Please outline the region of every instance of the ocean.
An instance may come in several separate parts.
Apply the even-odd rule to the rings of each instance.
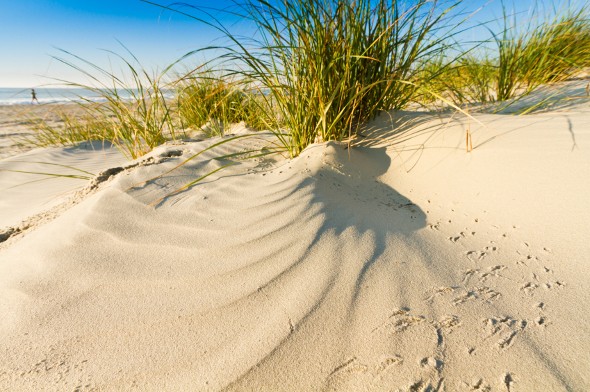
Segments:
[[[60,103],[67,103],[85,100],[89,100],[95,102],[102,102],[106,99],[96,92],[81,88],[35,88],[36,96],[39,104]],[[6,88],[0,87],[0,105],[27,105],[32,104],[32,99],[31,88]],[[130,98],[129,92],[123,91],[119,91],[120,94],[123,99]]]

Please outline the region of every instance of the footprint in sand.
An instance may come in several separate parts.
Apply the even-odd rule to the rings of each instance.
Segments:
[[[435,223],[437,224],[428,224],[428,227],[432,230],[439,231],[440,229],[440,222]]]
[[[443,366],[443,362],[433,357],[426,357],[420,360],[420,366],[423,368],[431,368],[436,370],[439,371],[441,370]]]
[[[351,390],[363,389],[366,385],[370,385],[381,378],[383,374],[395,368],[403,363],[403,358],[396,354],[391,355],[386,355],[380,358],[374,366],[370,366],[362,362],[355,356],[345,361],[334,369],[327,378],[325,387],[322,389],[325,391],[336,391],[344,389],[353,389]]]
[[[464,277],[463,280],[463,284],[467,284],[473,277],[477,276],[480,283],[484,283],[490,278],[497,278],[504,277],[499,273],[508,268],[503,265],[495,265],[497,266],[492,266],[488,268],[484,271],[477,269],[468,269],[463,272]]]
[[[364,373],[368,371],[368,366],[361,363],[359,361],[356,357],[352,357],[344,362],[338,366],[331,372],[330,376],[346,373]]]
[[[389,321],[386,322],[385,327],[389,329],[394,333],[398,333],[404,331],[410,327],[421,323],[425,321],[425,317],[419,316],[410,315],[407,310],[397,310],[390,316]]]
[[[540,316],[535,319],[535,324],[540,327],[547,327],[550,323],[547,317],[545,316]]]
[[[504,376],[503,374],[502,380],[508,392],[511,392],[511,390],[515,383],[514,374],[508,372]]]
[[[484,251],[488,252],[494,252],[498,250],[497,246],[493,245],[492,245],[484,247]],[[492,244],[495,242],[491,241],[490,243]]]
[[[442,384],[442,379],[437,383],[433,385],[433,384],[424,380],[420,379],[420,380],[415,381],[406,387],[408,389],[402,389],[402,390],[410,392],[436,391],[437,391],[441,390]]]
[[[562,281],[548,281],[544,283],[540,282],[539,276],[533,273],[532,275],[533,279],[539,283],[529,282],[525,282],[520,288],[525,294],[531,296],[534,294],[535,290],[541,287],[546,290],[550,290],[561,289],[567,285]]]
[[[465,254],[469,260],[473,262],[477,262],[481,261],[486,257],[492,253],[498,251],[498,246],[494,245],[492,240],[491,245],[487,246],[482,250],[476,251],[478,250],[472,250],[465,252]]]
[[[381,359],[380,363],[377,367],[377,373],[380,374],[386,371],[393,366],[399,365],[403,363],[403,359],[401,356],[397,355],[394,355],[390,356],[386,356]]]
[[[488,318],[483,321],[486,338],[489,338],[493,336],[498,336],[499,338],[496,343],[497,348],[504,350],[511,347],[517,334],[524,330],[528,323],[524,320],[513,319],[513,318],[507,316],[506,317],[496,318]]]
[[[471,231],[469,228],[465,228],[464,231],[462,231],[456,235],[447,238],[452,242],[455,243],[459,241],[459,240],[463,238],[467,238],[470,236],[475,236],[476,234],[476,232],[475,231]]]
[[[565,287],[565,283],[562,281],[555,281],[551,282],[548,282],[543,284],[543,287],[548,290],[558,289],[563,288]]]
[[[462,390],[466,391],[470,391],[489,392],[492,390],[490,385],[485,382],[482,378],[477,378],[479,379],[475,379],[470,382],[465,382],[465,380],[462,384],[463,388]]]
[[[538,285],[532,282],[526,282],[525,284],[521,286],[520,290],[524,292],[526,294],[530,296],[532,296],[533,292],[539,287]]]
[[[506,269],[507,269],[507,267],[503,265],[495,265],[497,266],[492,266],[488,268],[485,272],[481,272],[480,275],[480,282],[484,282],[489,278],[493,277],[498,278],[503,276],[499,273],[502,271]]]
[[[371,378],[369,374],[369,367],[359,361],[357,357],[352,357],[336,367],[330,374],[326,380],[326,383],[322,391],[334,391],[353,388],[370,382]]]
[[[524,255],[520,252],[516,251],[517,254],[521,256],[522,257],[518,260],[516,262],[517,265],[521,265],[528,266],[532,263],[536,263],[540,262],[539,258],[530,254]]]
[[[443,330],[448,333],[452,332],[455,328],[461,325],[460,318],[454,315],[450,315],[452,316],[445,316],[440,319],[435,325],[436,328],[439,329]]]
[[[480,270],[478,269],[468,269],[463,272],[464,277],[462,282],[464,285],[468,284],[469,280],[480,273]]]
[[[409,309],[405,308],[397,309],[392,312],[385,322],[378,326],[374,328],[371,332],[373,333],[377,331],[385,329],[391,333],[395,333],[402,332],[412,326],[420,324],[426,320],[424,316],[415,316],[410,314]]]
[[[553,271],[545,266],[543,266],[543,272],[548,273],[553,273]]]
[[[484,251],[477,251],[471,250],[473,251],[469,251],[465,252],[465,254],[470,261],[474,262],[478,262],[483,260],[487,255],[488,254]]]
[[[425,297],[425,302],[429,303],[433,302],[436,297],[443,296],[450,293],[454,292],[455,288],[451,287],[439,287],[426,293],[431,295],[429,295],[426,299]]]
[[[480,300],[489,303],[501,297],[501,293],[498,292],[488,287],[475,287],[469,290],[468,290],[461,295],[453,299],[453,305],[458,306],[470,301]]]

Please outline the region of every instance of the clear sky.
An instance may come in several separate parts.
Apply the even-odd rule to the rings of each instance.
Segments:
[[[78,74],[52,59],[51,55],[59,55],[58,47],[103,66],[108,66],[108,56],[101,48],[124,53],[117,40],[126,45],[147,68],[164,67],[191,50],[208,45],[220,34],[196,21],[137,0],[0,0],[0,87],[29,87],[53,83],[48,77],[71,80],[77,78]],[[223,7],[230,4],[230,0],[192,2],[196,4]]]
[[[219,34],[201,23],[183,16],[137,0],[0,0],[0,87],[32,87],[52,83],[51,78],[59,78],[72,81],[79,81],[79,74],[53,59],[51,55],[59,55],[57,48],[64,49],[104,67],[109,67],[108,55],[100,49],[108,49],[123,53],[117,39],[130,49],[147,69],[163,68],[189,51],[215,43]],[[465,0],[463,6],[474,9],[487,4],[485,9],[477,18],[483,20],[501,16],[500,0]],[[188,0],[192,4],[223,9],[231,4],[232,0]],[[528,7],[533,0],[509,0],[504,3],[514,3],[520,9]],[[170,4],[173,0],[162,0],[162,4]],[[195,57],[194,64],[200,60]]]

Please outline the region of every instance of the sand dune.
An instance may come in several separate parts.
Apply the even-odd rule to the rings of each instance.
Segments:
[[[93,143],[82,143],[75,147],[37,149],[9,158],[0,161],[0,187],[2,194],[0,201],[0,230],[4,227],[17,226],[22,221],[48,210],[64,202],[72,190],[83,188],[89,181],[84,178],[93,178],[107,165],[120,165],[128,161],[115,147],[98,142]],[[74,177],[63,177],[65,174]],[[58,175],[62,177],[56,177],[52,174]]]
[[[227,144],[154,181],[144,182],[165,172],[216,140],[161,147],[149,155],[156,158],[124,171],[49,222],[14,238],[0,254],[0,390],[260,390],[417,391],[440,390],[558,391],[590,389],[590,307],[588,239],[590,214],[590,116],[583,106],[567,112],[524,116],[478,115],[484,126],[463,117],[417,113],[394,113],[380,117],[365,132],[362,145],[351,149],[334,142],[312,145],[296,159],[250,160],[216,173],[189,190],[166,196],[187,182],[225,164],[213,157],[264,144],[264,140],[247,139]],[[474,152],[465,153],[465,127],[473,131]]]

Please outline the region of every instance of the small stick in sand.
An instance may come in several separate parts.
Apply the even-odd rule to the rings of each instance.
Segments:
[[[590,82],[589,82],[586,87],[585,89],[587,96],[590,96]]]
[[[471,152],[473,148],[472,145],[472,141],[470,129],[470,126],[468,126],[466,130],[466,152]]]

